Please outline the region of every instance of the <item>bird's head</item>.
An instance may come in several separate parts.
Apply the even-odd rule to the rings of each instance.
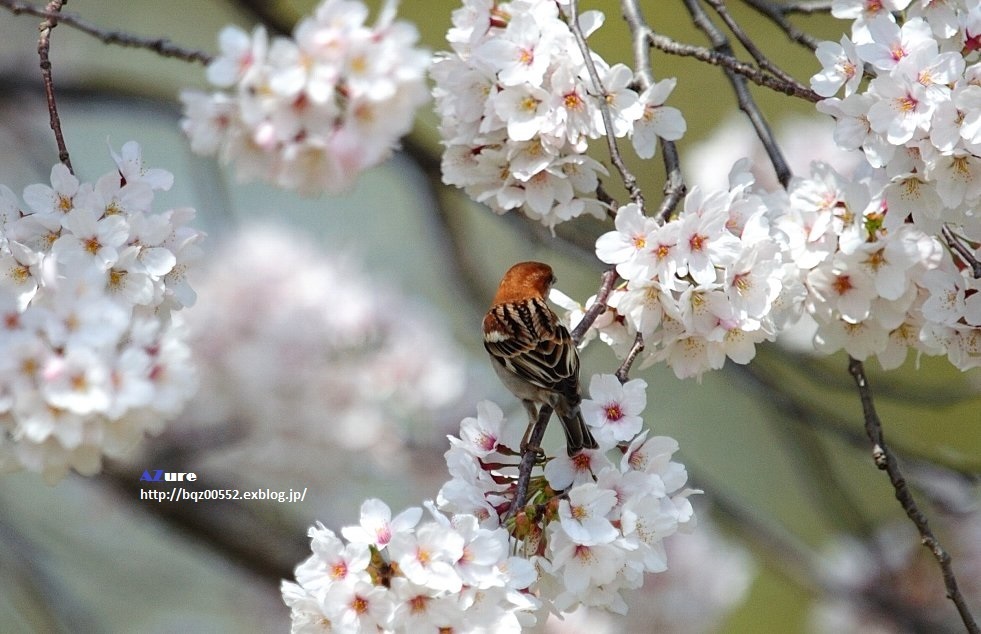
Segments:
[[[549,265],[540,262],[528,261],[513,265],[505,274],[494,297],[493,306],[525,300],[531,298],[546,298],[556,279],[552,269]]]

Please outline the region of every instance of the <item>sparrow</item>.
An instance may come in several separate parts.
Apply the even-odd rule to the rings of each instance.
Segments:
[[[514,396],[521,400],[530,418],[529,426],[521,445],[523,450],[530,431],[538,417],[540,406],[549,404],[558,415],[564,430],[568,454],[572,456],[585,448],[594,449],[598,446],[583,419],[580,410],[579,359],[577,350],[570,334],[546,303],[546,297],[556,278],[550,266],[539,262],[521,262],[513,266],[505,273],[483,322],[483,341],[498,377]]]

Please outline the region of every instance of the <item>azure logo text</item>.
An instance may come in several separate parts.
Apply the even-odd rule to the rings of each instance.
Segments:
[[[192,482],[197,480],[197,474],[193,472],[168,472],[161,469],[144,470],[140,478],[140,482],[176,482],[185,481]]]

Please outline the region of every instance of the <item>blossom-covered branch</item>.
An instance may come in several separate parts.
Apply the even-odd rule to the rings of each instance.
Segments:
[[[557,292],[548,298],[567,312],[560,318],[577,346],[609,344],[619,361],[589,378],[580,404],[576,350],[544,301],[505,317],[533,331],[546,314],[554,333],[538,359],[560,357],[578,384],[569,409],[584,425],[569,455],[553,456],[541,449],[553,402],[541,408],[530,429],[489,400],[477,403],[444,454],[449,477],[434,501],[396,513],[378,499],[365,501],[358,524],[335,532],[318,523],[309,530],[312,553],[281,588],[296,630],[326,626],[344,631],[518,630],[583,605],[624,613],[621,592],[668,568],[666,542],[695,525],[686,468],[674,459],[679,444],[646,428],[647,382],[630,374],[662,361],[680,378],[697,378],[728,363],[744,365],[806,314],[813,323],[812,353],[848,353],[876,459],[942,570],[947,589],[969,631],[978,631],[944,548],[937,542],[883,439],[862,363],[872,358],[892,370],[913,354],[945,355],[961,371],[981,366],[981,113],[980,10],[974,1],[932,3],[903,0],[776,3],[743,0],[798,43],[813,48],[821,68],[807,87],[780,67],[720,0],[679,0],[711,43],[709,48],[682,43],[652,30],[635,0],[620,3],[632,38],[634,67],[606,61],[588,43],[606,17],[571,0],[464,1],[453,15],[447,51],[430,56],[413,26],[396,18],[396,2],[385,2],[372,22],[361,0],[324,0],[288,34],[228,27],[220,33],[217,57],[93,26],[61,10],[61,0],[41,8],[15,0],[0,0],[0,7],[44,18],[38,46],[48,107],[60,154],[48,184],[28,187],[21,199],[0,187],[2,342],[0,422],[0,464],[39,471],[53,481],[72,469],[87,474],[177,413],[194,384],[178,310],[195,299],[184,277],[202,235],[188,227],[192,210],[152,211],[153,194],[170,186],[169,174],[144,168],[138,145],[126,144],[113,172],[90,184],[74,178],[60,127],[49,58],[51,28],[64,23],[105,41],[204,64],[213,92],[186,91],[181,126],[194,151],[233,165],[240,179],[258,178],[306,194],[344,191],[365,170],[390,156],[427,98],[425,72],[430,70],[442,145],[442,179],[496,212],[538,223],[542,243],[562,224],[592,214],[606,231],[580,240],[606,267],[595,295],[582,303]],[[780,187],[768,187],[748,159],[736,162],[721,189],[684,185],[676,144],[688,128],[681,111],[668,103],[677,79],[656,79],[651,59],[659,51],[692,57],[722,68],[776,171]],[[751,82],[812,103],[836,122],[835,142],[863,159],[858,171],[818,161],[794,175],[750,91]],[[417,365],[389,376],[376,368],[331,383],[361,402],[392,394]],[[659,146],[667,175],[659,209],[648,209],[625,152],[650,160]],[[822,10],[851,21],[851,32],[836,42],[817,42],[790,23],[786,16]],[[430,403],[449,391],[445,377],[433,393],[420,383],[391,400]],[[609,165],[631,198],[621,205],[609,194]],[[304,319],[248,316],[276,329]],[[405,311],[394,310],[400,342],[412,322]],[[728,38],[735,37],[756,63],[739,61]],[[255,389],[228,397],[247,410]],[[484,344],[512,341],[485,326]],[[864,523],[855,509],[836,507],[840,515]],[[280,267],[294,279],[306,261]],[[597,141],[607,147],[604,160],[589,152]],[[240,357],[230,354],[226,370],[240,371]],[[362,341],[366,319],[351,318]],[[819,455],[810,464],[824,473],[828,466]],[[402,349],[406,359],[436,358]]]
[[[434,92],[445,149],[442,159],[444,182],[459,187],[500,215],[514,209],[550,228],[588,213],[602,220],[608,216],[598,196],[600,177],[609,174],[605,166],[586,154],[590,140],[629,137],[639,158],[653,157],[659,138],[675,140],[682,136],[686,126],[678,109],[664,105],[675,83],[669,79],[638,92],[631,86],[635,74],[624,64],[609,64],[592,50],[585,54],[577,41],[577,33],[585,40],[603,24],[603,15],[595,10],[577,14],[574,31],[554,2],[520,3],[512,16],[510,3],[499,3],[491,16],[469,8],[454,13],[454,24],[447,36],[453,52],[438,55],[431,71],[436,83]],[[593,67],[597,81],[590,76]]]
[[[187,225],[195,215],[192,208],[153,210],[154,192],[169,189],[174,177],[164,170],[145,168],[138,144],[125,143],[120,154],[111,152],[115,168],[93,183],[79,181],[61,162],[51,169],[50,184],[33,184],[24,189],[23,204],[9,188],[0,184],[0,267],[5,273],[0,279],[0,345],[6,351],[0,374],[0,391],[10,396],[0,416],[0,467],[41,472],[48,481],[59,481],[70,468],[87,475],[99,472],[103,455],[121,457],[146,434],[159,434],[165,421],[176,416],[193,391],[196,379],[178,310],[196,301],[186,276],[189,265],[199,256],[198,245],[204,235]]]
[[[367,24],[368,10],[362,3],[346,1],[322,3],[314,14],[297,24],[292,37],[276,36],[271,39],[261,25],[250,34],[235,26],[226,27],[219,35],[220,54],[208,64],[207,78],[219,91],[208,94],[191,89],[181,94],[185,114],[181,124],[195,154],[216,155],[223,164],[235,163],[239,181],[261,179],[308,195],[349,190],[363,171],[390,157],[400,137],[410,131],[416,111],[428,98],[423,77],[431,55],[417,46],[418,33],[414,26],[396,19],[394,5],[388,6],[372,25]]]
[[[632,35],[636,79],[641,88],[648,91],[656,83],[650,61],[650,48],[648,40],[652,33],[644,18],[639,6],[637,0],[622,0],[621,9]],[[673,140],[661,138],[661,151],[665,167],[666,178],[663,192],[664,197],[658,210],[656,217],[663,221],[669,219],[686,193],[686,187],[676,147]],[[656,119],[666,114],[670,117],[670,112],[660,108],[645,108],[645,118]]]
[[[618,148],[613,120],[610,110],[610,105],[617,95],[607,92],[603,85],[579,22],[578,0],[569,0],[568,4],[569,16],[569,27],[582,54],[585,69],[592,84],[592,90],[600,97],[597,101],[598,109],[602,120],[610,158],[620,174],[623,185],[627,190],[631,199],[643,209],[644,205],[643,195],[637,184],[636,178],[626,165]]]

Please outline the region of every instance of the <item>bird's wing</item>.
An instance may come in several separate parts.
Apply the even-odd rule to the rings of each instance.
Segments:
[[[571,397],[578,396],[578,381],[579,363],[578,354],[569,332],[559,321],[543,300],[535,298],[526,301],[496,305],[489,311],[484,322],[484,344],[491,356],[519,377],[536,386]]]

